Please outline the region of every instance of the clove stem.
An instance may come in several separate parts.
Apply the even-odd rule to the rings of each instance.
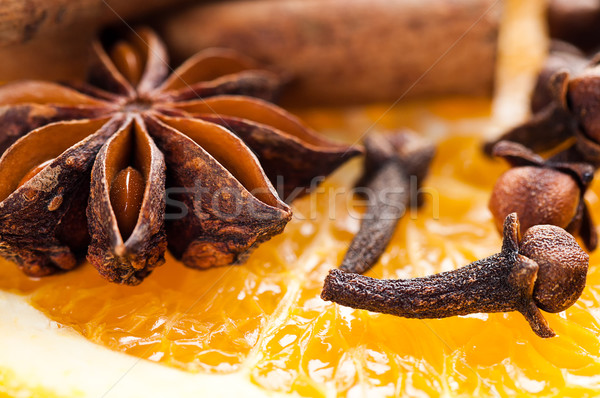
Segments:
[[[360,229],[353,239],[340,266],[343,271],[358,273],[364,273],[374,265],[385,250],[401,217],[405,214],[410,205],[417,205],[418,192],[411,192],[410,176],[415,176],[418,180],[424,178],[434,153],[434,146],[412,133],[406,131],[387,137],[376,135],[369,136],[365,141],[365,145],[367,156],[365,163],[366,172],[360,184],[365,186],[368,199],[368,206],[361,223]]]
[[[340,267],[343,271],[358,273],[364,273],[375,264],[387,246],[401,217],[404,213],[409,201],[409,181],[402,166],[397,162],[390,162],[377,173],[372,182],[367,186],[371,196],[359,230],[353,239]],[[386,194],[390,187],[397,189]]]

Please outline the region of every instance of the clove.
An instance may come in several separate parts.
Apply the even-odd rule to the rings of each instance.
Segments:
[[[414,205],[418,205],[418,183],[424,179],[435,151],[434,146],[414,133],[407,131],[403,131],[387,136],[372,134],[365,139],[364,144],[366,152],[365,165],[365,173],[357,185],[363,188],[368,195],[368,204],[359,230],[353,239],[340,266],[341,270],[357,273],[364,273],[375,264],[387,246],[401,217],[405,214],[408,207]],[[413,175],[416,179],[417,185],[411,183],[410,179]]]
[[[530,102],[530,108],[532,115],[530,119],[518,125],[504,133],[500,137],[485,144],[484,151],[491,156],[494,146],[501,141],[511,141],[519,143],[536,152],[546,151],[554,148],[575,135],[577,128],[577,123],[569,111],[566,97],[568,89],[569,76],[581,73],[591,61],[578,48],[567,43],[555,40],[551,44],[549,54],[541,71],[538,76]]]
[[[501,232],[503,221],[508,214],[514,212],[518,213],[523,230],[538,224],[549,224],[558,226],[577,236],[581,237],[587,249],[591,251],[597,247],[598,238],[592,217],[584,198],[585,193],[594,177],[594,167],[589,164],[575,161],[571,148],[546,160],[521,145],[513,142],[501,141],[494,148],[494,155],[504,158],[512,167],[498,178],[490,196],[489,208],[494,217],[497,227]]]
[[[550,225],[537,225],[528,230],[519,241],[519,222],[515,212],[505,218],[501,252],[458,269],[425,277],[401,280],[381,280],[333,269],[326,278],[321,296],[323,300],[332,301],[345,306],[409,318],[441,318],[465,314],[517,311],[523,315],[537,335],[544,338],[556,336],[539,310],[556,313],[565,310],[576,302],[585,286],[589,257],[579,246],[574,238],[563,229]]]
[[[570,155],[567,161],[586,162],[591,164],[596,168],[600,167],[600,125],[598,91],[600,87],[600,58],[598,54],[588,59],[583,54],[572,49],[566,50],[569,45],[563,44],[555,48],[548,60],[546,66],[538,78],[538,83],[532,98],[531,106],[533,114],[529,120],[513,128],[497,139],[485,144],[484,149],[490,155],[495,144],[504,140],[517,142],[537,152],[554,150],[574,140],[574,144],[568,151]]]
[[[600,21],[600,2],[593,0],[589,1],[585,0],[549,0],[548,5],[547,16],[549,33],[552,38],[556,38],[570,42],[587,51],[597,49],[600,44],[600,34],[597,28]]]

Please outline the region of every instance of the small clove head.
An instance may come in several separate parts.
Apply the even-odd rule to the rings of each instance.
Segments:
[[[572,153],[571,159],[578,162],[584,161],[600,168],[600,118],[598,110],[600,109],[600,53],[586,54],[571,44],[555,40],[551,44],[548,58],[538,77],[530,105],[532,116],[526,121],[510,129],[498,138],[486,143],[482,149],[491,156],[494,146],[501,141],[510,141],[517,142],[536,152],[554,150],[572,140],[576,141],[574,147],[570,149]],[[595,6],[600,10],[600,2]]]
[[[585,69],[589,62],[587,56],[576,47],[568,43],[554,39],[550,44],[550,48],[548,56],[541,71],[540,70],[532,96],[530,105],[532,113],[537,113],[541,111],[549,105],[556,102],[561,97],[563,89],[566,89],[566,85],[561,80],[564,71],[572,75],[576,75]]]
[[[528,229],[520,242],[519,253],[535,261],[539,267],[533,291],[533,297],[537,306],[542,310],[553,313],[563,311],[575,303],[580,296],[585,286],[588,267],[589,257],[580,247],[574,238],[563,229],[552,225],[537,225]]]
[[[583,72],[590,63],[590,59],[576,47],[562,41],[552,40],[550,47],[550,51],[544,65],[537,78],[536,84],[531,98],[530,107],[532,115],[528,120],[510,129],[497,138],[487,142],[483,147],[486,154],[492,155],[494,146],[501,141],[511,141],[519,143],[536,152],[548,151],[553,149],[575,136],[578,130],[578,122],[569,105],[568,98],[569,84],[572,76],[577,76]]]
[[[523,230],[541,224],[555,225],[581,237],[589,250],[594,250],[597,245],[597,237],[591,216],[583,197],[593,177],[594,168],[590,164],[555,161],[555,159],[545,160],[519,144],[501,140],[494,148],[494,155],[502,157],[513,167],[498,178],[490,196],[489,208],[493,215],[498,230],[502,231],[504,219],[509,214],[514,212],[518,214]]]
[[[519,214],[522,228],[526,229],[539,224],[549,224],[556,225],[562,228],[566,228],[574,217],[578,208],[580,199],[580,190],[573,178],[566,174],[553,169],[528,166],[510,169],[499,177],[492,191],[489,203],[489,208],[494,217],[498,230],[501,232],[504,218],[513,211]]]
[[[600,143],[600,115],[598,111],[600,108],[600,66],[597,61],[582,72],[570,79],[568,87],[567,96],[569,107],[579,122],[582,132],[589,138],[596,143]]]
[[[403,129],[391,134],[371,134],[365,138],[364,144],[366,151],[363,175],[357,184],[359,186],[366,186],[375,178],[375,174],[382,170],[386,165],[393,162],[397,164],[404,169],[403,173],[409,176],[415,176],[418,182],[424,180],[429,170],[429,167],[435,154],[436,148],[432,142],[421,135],[407,129]]]

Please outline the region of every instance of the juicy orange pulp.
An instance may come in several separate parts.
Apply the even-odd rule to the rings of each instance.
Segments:
[[[88,263],[70,273],[34,280],[23,276],[12,263],[2,262],[0,269],[0,288],[25,294],[32,304],[53,320],[106,347],[193,372],[243,372],[265,390],[291,392],[304,396],[365,396],[420,395],[433,396],[448,394],[506,395],[539,393],[545,395],[591,393],[599,387],[600,361],[600,254],[592,255],[587,286],[580,301],[563,313],[545,315],[559,336],[545,340],[535,336],[519,313],[481,314],[437,320],[404,319],[336,306],[318,298],[326,271],[338,265],[359,224],[361,202],[348,192],[360,172],[360,159],[339,169],[317,192],[294,203],[295,217],[283,234],[262,245],[245,265],[198,271],[187,269],[171,258],[138,287],[128,287],[105,283]],[[383,278],[412,277],[453,269],[500,250],[500,240],[486,205],[494,180],[507,168],[502,162],[490,160],[481,154],[477,134],[489,124],[490,103],[486,100],[450,100],[406,106],[388,113],[379,123],[379,127],[412,126],[421,131],[438,132],[442,138],[430,175],[424,185],[428,203],[416,213],[409,213],[401,222],[386,253],[368,275]],[[373,107],[358,110],[306,112],[302,115],[312,125],[332,135],[343,134],[347,140],[357,139],[387,107]],[[587,196],[594,214],[600,214],[597,183]]]

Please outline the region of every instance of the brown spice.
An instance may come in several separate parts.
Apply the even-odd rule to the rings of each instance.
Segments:
[[[138,284],[157,266],[163,263],[167,243],[175,256],[191,267],[200,268],[238,263],[256,246],[282,230],[291,217],[291,210],[278,196],[272,184],[279,176],[285,183],[281,195],[287,195],[297,187],[304,194],[315,177],[326,175],[348,159],[362,152],[359,148],[333,143],[321,137],[292,115],[264,100],[274,98],[281,81],[274,73],[258,69],[253,61],[228,50],[210,49],[193,56],[169,76],[165,49],[159,38],[149,29],[141,29],[126,40],[109,36],[93,44],[95,57],[87,82],[68,86],[39,81],[17,82],[0,87],[0,124],[5,127],[0,138],[0,149],[4,150],[0,165],[0,254],[18,263],[27,275],[41,276],[73,268],[87,251],[87,257],[103,276],[115,283]],[[167,196],[171,203],[184,207],[185,213],[165,218]]]
[[[576,45],[587,51],[593,50],[597,50],[600,40],[600,34],[597,27],[600,22],[600,5],[597,1],[577,0],[550,0],[548,4],[547,19],[548,17],[549,32],[551,37],[567,41]]]
[[[426,175],[436,148],[426,140],[410,131],[402,131],[389,135],[373,134],[367,137],[364,143],[366,152],[365,167],[365,173],[358,185],[366,189],[368,201],[367,209],[362,219],[360,229],[353,239],[339,268],[345,271],[359,273],[364,273],[375,264],[389,243],[398,222],[410,206],[418,206],[418,192],[410,190],[417,187]],[[410,177],[415,179],[411,186]]]
[[[325,281],[321,298],[346,306],[410,318],[440,318],[473,313],[518,311],[525,317],[534,332],[541,337],[551,337],[555,335],[540,311],[559,312],[574,304],[581,294],[585,286],[589,257],[579,246],[574,238],[564,230],[556,226],[542,225],[530,228],[520,241],[518,233],[519,229],[517,216],[514,212],[505,219],[504,236],[501,252],[456,270],[420,278],[401,280],[380,280],[335,269],[331,270]]]
[[[489,203],[489,208],[493,215],[499,231],[502,231],[503,221],[507,215],[514,212],[518,214],[521,226],[525,230],[537,224],[550,224],[558,226],[581,237],[588,251],[597,248],[597,235],[591,215],[584,199],[584,195],[594,176],[594,167],[586,163],[564,162],[560,160],[564,155],[560,154],[546,161],[526,148],[513,142],[501,141],[494,148],[494,155],[504,158],[513,167],[498,178],[492,192]]]
[[[596,167],[600,167],[600,125],[598,93],[600,89],[600,68],[597,56],[588,59],[581,52],[566,44],[554,42],[545,68],[539,76],[531,105],[533,115],[528,121],[510,130],[497,139],[487,143],[484,149],[490,155],[495,144],[504,140],[517,142],[537,152],[551,150],[574,138],[575,143],[562,160],[591,163]]]
[[[491,155],[495,144],[501,141],[511,141],[519,143],[536,152],[546,151],[556,147],[575,135],[578,127],[577,122],[568,110],[566,95],[569,76],[580,74],[591,61],[577,48],[561,41],[552,41],[549,54],[541,73],[539,73],[530,104],[532,115],[530,119],[504,133],[497,139],[486,143],[484,148],[486,153]]]
[[[31,179],[40,172],[54,160],[55,159],[51,159],[45,161],[34,167],[22,178],[18,185],[19,188]]]

